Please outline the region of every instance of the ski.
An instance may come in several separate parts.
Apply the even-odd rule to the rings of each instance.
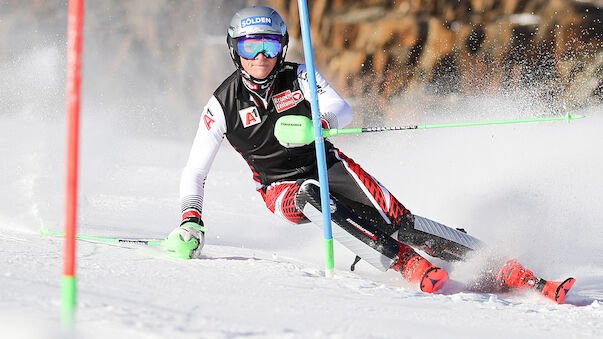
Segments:
[[[562,281],[547,281],[543,279],[539,279],[538,283],[536,284],[535,289],[540,292],[541,295],[560,304],[564,301],[565,297],[570,289],[572,288],[576,280],[570,277]]]

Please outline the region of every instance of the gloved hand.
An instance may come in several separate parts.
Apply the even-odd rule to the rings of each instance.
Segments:
[[[337,129],[338,127],[338,121],[337,117],[334,113],[330,112],[321,112],[321,124],[324,130],[325,129]]]
[[[201,255],[201,251],[204,245],[204,235],[207,230],[200,218],[196,217],[190,217],[183,220],[180,226],[172,231],[164,242],[164,246],[169,252],[173,253],[176,258],[189,259],[199,258]]]

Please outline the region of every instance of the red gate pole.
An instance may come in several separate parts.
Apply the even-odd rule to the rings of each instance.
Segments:
[[[75,242],[77,210],[78,159],[79,139],[80,82],[81,78],[80,74],[81,62],[83,9],[83,0],[68,0],[68,21],[67,36],[68,40],[67,61],[67,84],[66,93],[67,127],[65,206],[65,230],[63,272],[61,296],[61,316],[62,324],[67,327],[72,326],[74,317],[76,301],[75,256]]]

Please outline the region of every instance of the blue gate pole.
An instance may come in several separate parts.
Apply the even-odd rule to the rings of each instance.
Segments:
[[[298,5],[302,38],[310,92],[310,99],[314,132],[314,136],[320,187],[321,204],[323,219],[324,247],[325,251],[325,276],[331,278],[334,274],[334,266],[333,241],[331,223],[330,203],[328,184],[328,178],[326,166],[326,159],[324,143],[324,139],[322,135],[322,128],[317,95],[317,88],[314,62],[310,31],[309,22],[308,9],[306,0],[298,0]]]

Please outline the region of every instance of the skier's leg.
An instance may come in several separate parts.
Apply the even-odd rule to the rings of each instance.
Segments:
[[[351,211],[345,204],[340,203],[339,199],[333,198],[331,202],[332,210],[332,218],[334,222],[333,234],[335,239],[378,269],[384,271],[393,267],[399,271],[404,271],[403,263],[410,260],[414,251],[408,246],[401,244],[377,227],[373,221],[376,211],[373,209],[360,207],[361,204],[348,199],[348,203],[356,205],[355,212]],[[259,190],[269,210],[287,221],[298,224],[310,221],[307,216],[321,227],[322,221],[320,201],[320,189],[318,183],[314,180],[300,181],[278,182]],[[422,265],[417,267],[420,271],[405,272],[405,275],[413,278],[426,270]],[[338,176],[331,170],[333,180]],[[351,196],[356,196],[356,192],[348,191]],[[297,205],[301,208],[290,208]],[[400,256],[407,260],[399,260]],[[362,219],[358,214],[363,215]]]
[[[443,270],[432,265],[418,254],[409,246],[400,243],[369,220],[360,217],[353,212],[335,196],[331,195],[330,201],[332,229],[334,239],[343,245],[378,269],[385,271],[390,268],[400,272],[404,278],[414,283],[418,283],[421,290],[429,293],[434,292],[444,286],[447,281],[447,273]],[[310,220],[318,226],[323,226],[320,198],[320,190],[318,182],[310,179],[303,182],[300,186],[296,199],[296,204],[299,210]]]
[[[409,281],[418,283],[422,290],[426,292],[433,292],[444,285],[448,277],[446,272],[432,265],[426,260],[420,256],[410,247],[400,243],[390,236],[399,226],[384,227],[383,218],[380,212],[372,206],[370,201],[347,173],[341,164],[329,168],[330,185],[333,190],[332,200],[334,211],[332,215],[334,238],[355,253],[377,268],[383,271],[392,268],[400,272]],[[289,221],[297,224],[311,221],[322,227],[322,222],[319,187],[317,182],[313,180],[300,181],[278,182],[259,190],[266,203],[267,207],[275,214]],[[399,204],[399,216],[402,217],[403,207]]]
[[[414,251],[403,254],[405,244],[420,248],[430,255],[446,260],[465,260],[470,252],[485,247],[480,240],[466,234],[463,230],[454,229],[420,216],[414,216],[382,185],[352,160],[335,148],[331,148],[329,153],[341,161],[329,168],[329,183],[331,194],[338,198],[362,219],[370,221],[379,229],[395,237],[396,230],[401,250],[400,258],[392,268],[404,273],[404,268],[413,265],[425,265],[423,257],[413,257]],[[490,254],[486,264],[477,277],[478,290],[484,288],[491,292],[501,288],[534,289],[546,297],[560,303],[575,282],[573,278],[555,282],[535,277],[531,271],[524,268],[514,259],[506,261],[495,255]],[[404,276],[412,281],[411,273]]]
[[[372,176],[350,158],[334,147],[329,150],[329,155],[334,156],[338,161],[331,166],[328,170],[329,178],[329,187],[332,194],[338,197],[352,208],[360,215],[379,225],[382,230],[390,235],[394,234],[401,228],[412,228],[414,217],[387,189]]]
[[[334,195],[341,197],[344,202],[357,212],[364,210],[370,211],[363,214],[379,225],[383,230],[393,236],[397,237],[398,241],[423,250],[430,255],[448,261],[465,259],[468,253],[481,247],[480,241],[461,230],[454,229],[425,218],[413,215],[381,184],[351,159],[337,149],[332,147],[330,154],[336,157],[339,161],[329,169],[329,186]]]
[[[258,190],[265,202],[266,206],[271,212],[289,222],[296,224],[301,224],[311,222],[296,207],[295,202],[295,198],[298,192],[300,185],[304,180],[299,180],[297,181],[287,181],[274,183],[269,186],[258,189]]]

